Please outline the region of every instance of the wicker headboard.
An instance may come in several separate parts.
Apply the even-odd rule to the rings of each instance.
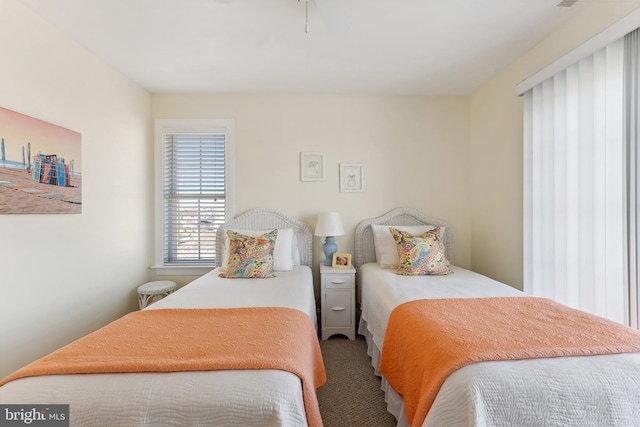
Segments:
[[[257,208],[247,212],[220,226],[217,231],[216,238],[216,253],[222,254],[224,248],[225,234],[228,229],[270,230],[277,228],[291,228],[297,239],[300,255],[301,264],[312,267],[312,245],[313,233],[310,225],[294,219],[283,213],[275,209],[269,208]],[[216,260],[216,266],[220,266],[223,258],[219,255]]]
[[[445,227],[444,243],[446,256],[449,262],[453,263],[454,257],[454,251],[453,234],[451,229],[445,222],[425,216],[419,211],[409,208],[397,208],[380,217],[372,218],[361,221],[357,226],[355,230],[355,251],[354,264],[356,269],[359,269],[363,264],[376,261],[372,224],[381,225],[393,225],[397,226],[418,225],[426,225],[441,226]]]

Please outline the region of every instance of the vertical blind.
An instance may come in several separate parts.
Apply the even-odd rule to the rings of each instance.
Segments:
[[[624,39],[619,39],[524,93],[524,290],[622,323],[629,321],[624,309],[628,291],[625,275],[626,219],[626,154],[623,125]]]
[[[627,226],[628,242],[626,254],[628,282],[630,287],[628,308],[630,321],[630,325],[636,328],[640,328],[640,245],[640,151],[639,147],[640,123],[640,30],[636,30],[625,36],[625,114],[625,119],[627,167],[627,203],[628,213]]]
[[[215,248],[216,232],[219,225],[225,222],[226,191],[225,178],[225,134],[172,133],[163,135],[163,220],[164,264],[206,263],[210,264],[215,262]]]

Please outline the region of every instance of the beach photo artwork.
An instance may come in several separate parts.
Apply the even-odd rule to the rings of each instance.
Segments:
[[[82,204],[82,184],[81,134],[77,132],[10,110],[0,107],[0,214],[81,214]]]

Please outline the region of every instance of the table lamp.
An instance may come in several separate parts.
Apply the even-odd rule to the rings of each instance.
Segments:
[[[337,212],[320,213],[318,216],[314,234],[317,236],[325,236],[325,242],[322,246],[325,257],[324,266],[331,266],[333,255],[338,250],[337,245],[335,242],[334,236],[345,235],[340,214]]]

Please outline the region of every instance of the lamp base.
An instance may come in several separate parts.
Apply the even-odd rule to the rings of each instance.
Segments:
[[[323,245],[322,249],[325,256],[324,266],[331,266],[333,259],[333,255],[338,249],[337,245],[333,236],[327,236]]]

